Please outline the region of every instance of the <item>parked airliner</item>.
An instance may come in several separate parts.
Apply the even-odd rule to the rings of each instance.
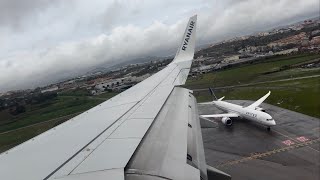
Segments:
[[[235,117],[239,117],[247,119],[261,124],[267,126],[268,131],[270,131],[270,127],[276,125],[276,123],[274,119],[267,113],[261,108],[258,106],[271,94],[270,90],[268,93],[252,104],[246,107],[230,103],[223,101],[223,97],[217,100],[211,102],[203,103],[199,103],[202,104],[212,104],[216,106],[219,109],[227,113],[223,114],[201,115],[201,117],[206,118],[217,117],[221,117],[222,119],[221,120],[224,124],[228,126],[232,125],[232,120],[229,118]]]

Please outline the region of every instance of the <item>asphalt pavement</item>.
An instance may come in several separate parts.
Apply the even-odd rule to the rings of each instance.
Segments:
[[[262,180],[266,179],[279,180],[289,179],[304,180],[320,180],[320,119],[319,119],[264,103],[260,106],[265,109],[275,120],[278,125],[271,127],[271,131],[267,131],[265,126],[243,119],[233,119],[233,126],[227,127],[221,122],[219,118],[212,118],[213,123],[203,120],[201,121],[203,138],[207,164],[225,172],[231,175],[233,180]],[[198,104],[199,114],[209,114],[222,113],[217,109],[212,105],[204,105]],[[229,102],[241,105],[250,105],[251,101],[234,100]]]

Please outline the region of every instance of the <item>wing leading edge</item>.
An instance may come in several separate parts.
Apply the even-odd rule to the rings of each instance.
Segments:
[[[250,109],[255,109],[257,107],[262,103],[265,101],[265,98],[266,100],[271,93],[270,90],[268,93],[250,105],[246,107]]]
[[[0,155],[0,179],[8,179],[12,180],[21,179],[59,179],[63,180],[76,179],[104,179],[107,177],[114,179],[124,179],[124,170],[127,164],[165,103],[173,90],[175,86],[184,84],[187,78],[193,58],[194,52],[196,28],[196,15],[190,18],[183,37],[183,41],[179,48],[174,60],[165,68],[144,81],[103,103],[42,134]]]
[[[206,115],[202,115],[200,116],[206,118],[215,117],[239,117],[239,114],[233,113],[228,113],[224,114],[220,114]]]

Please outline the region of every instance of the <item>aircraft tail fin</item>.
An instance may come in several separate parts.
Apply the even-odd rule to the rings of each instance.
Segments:
[[[212,97],[213,95],[215,101],[216,99],[217,101],[217,98],[212,88],[210,87],[209,86],[209,91]]]
[[[224,96],[220,98],[216,101],[221,101],[226,97]]]
[[[195,16],[190,17],[185,31],[183,37],[181,44],[177,52],[173,61],[174,62],[180,62],[193,60],[195,48],[196,31],[196,27],[197,15],[193,15]]]

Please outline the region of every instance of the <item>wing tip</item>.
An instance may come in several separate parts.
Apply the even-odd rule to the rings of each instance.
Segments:
[[[269,96],[271,93],[270,89],[266,95]]]
[[[185,29],[182,40],[176,54],[174,59],[173,62],[192,61],[194,56],[195,47],[196,33],[197,19],[197,15],[192,15],[194,16],[190,17]]]

